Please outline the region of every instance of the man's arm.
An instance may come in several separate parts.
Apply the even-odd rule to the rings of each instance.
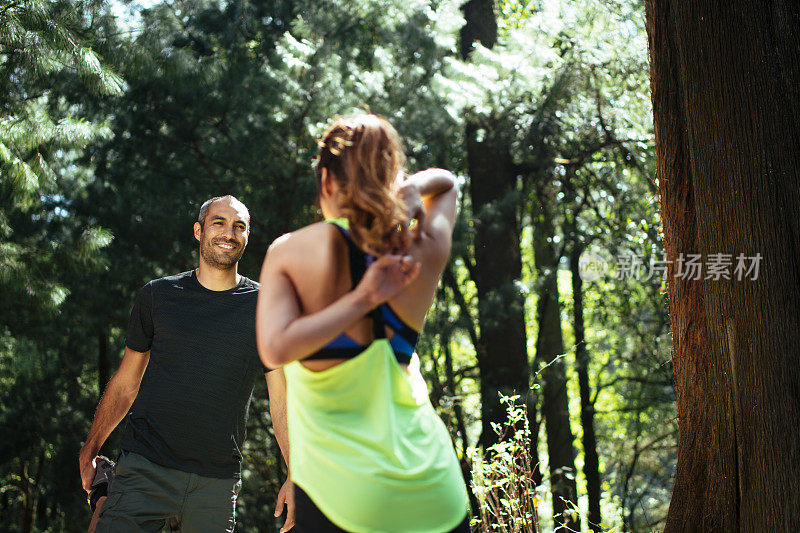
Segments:
[[[269,408],[275,436],[288,470],[289,466],[289,451],[288,428],[286,410],[286,382],[283,367],[266,373],[266,378],[269,401]],[[287,517],[279,532],[284,533],[288,531],[294,526],[294,488],[289,474],[279,492],[276,503],[275,516],[281,516],[284,504],[286,505]]]
[[[269,403],[269,409],[272,421],[274,433],[288,470],[289,460],[289,451],[288,430],[286,408],[286,382],[283,367],[266,373],[266,378]]]
[[[79,454],[79,464],[83,489],[89,492],[95,473],[94,460],[101,447],[110,434],[127,413],[137,396],[141,381],[148,363],[150,352],[138,352],[126,347],[124,355],[120,366],[110,380],[96,411],[87,439]]]

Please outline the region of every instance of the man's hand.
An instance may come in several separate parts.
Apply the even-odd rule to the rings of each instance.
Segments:
[[[285,533],[291,530],[295,523],[295,497],[294,486],[290,478],[287,477],[278,494],[274,516],[277,517],[282,515],[284,504],[286,508],[286,520],[280,530],[280,533]]]
[[[96,469],[96,454],[91,452],[84,447],[79,454],[79,467],[83,489],[88,493],[90,492],[92,484],[94,480]]]

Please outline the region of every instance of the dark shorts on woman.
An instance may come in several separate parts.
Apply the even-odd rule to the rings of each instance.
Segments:
[[[324,515],[305,492],[295,485],[295,509],[296,523],[291,533],[350,533],[345,530],[335,525]],[[462,522],[455,528],[447,532],[441,533],[470,533],[469,522],[469,516],[466,516]]]

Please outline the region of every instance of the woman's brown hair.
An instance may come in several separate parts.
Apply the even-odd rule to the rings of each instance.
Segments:
[[[375,115],[365,114],[352,117],[338,119],[326,130],[319,142],[320,150],[313,164],[317,177],[318,184],[321,183],[321,172],[324,167],[341,188],[339,203],[343,216],[349,220],[351,234],[355,243],[368,252],[379,255],[389,252],[389,244],[391,236],[405,219],[404,206],[395,191],[395,180],[405,164],[405,158],[399,137],[395,129],[384,119]]]

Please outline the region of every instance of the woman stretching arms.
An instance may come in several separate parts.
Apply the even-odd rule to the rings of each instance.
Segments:
[[[336,121],[324,134],[314,166],[319,184],[319,202],[326,222],[316,223],[279,238],[270,247],[262,269],[257,314],[258,349],[263,362],[271,367],[285,365],[291,472],[296,486],[296,526],[299,533],[350,532],[468,532],[466,489],[450,437],[430,403],[414,347],[450,252],[457,197],[456,183],[449,172],[433,168],[401,181],[404,158],[397,133],[388,122],[372,114]],[[398,226],[405,223],[409,212],[418,223],[400,256],[391,243],[397,242]]]

